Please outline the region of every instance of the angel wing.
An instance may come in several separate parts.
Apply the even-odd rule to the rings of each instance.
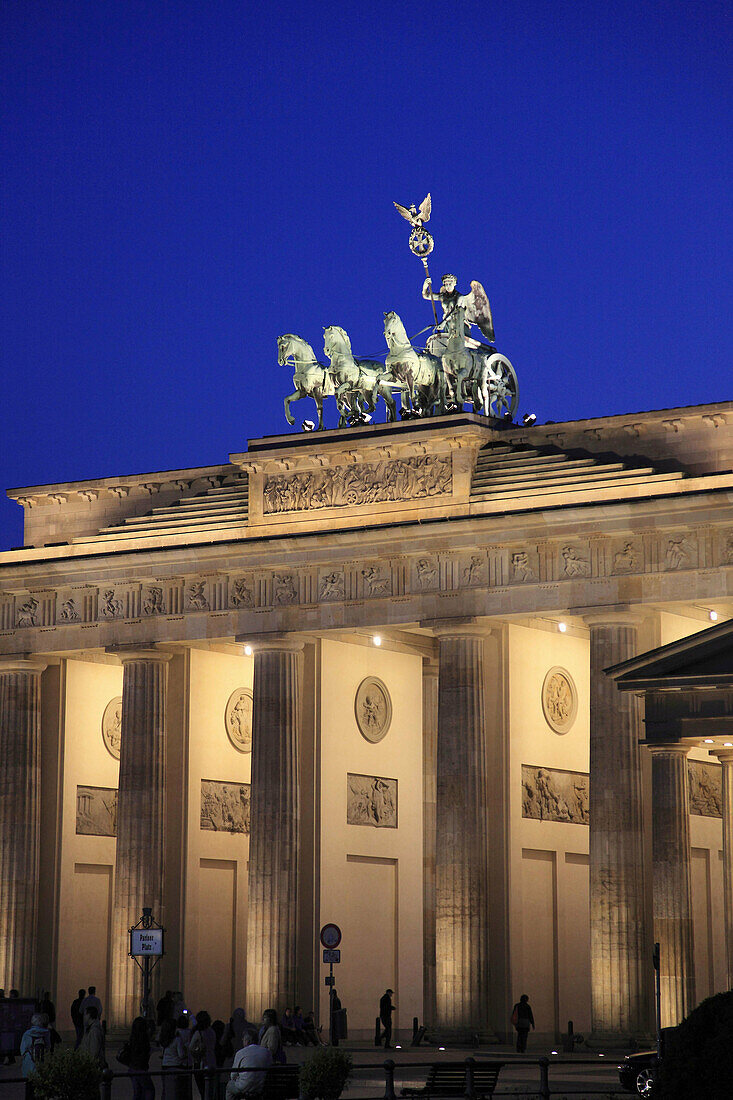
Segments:
[[[393,204],[401,215],[402,216],[411,223],[413,223],[414,217],[410,210],[404,206],[398,203],[394,202]]]
[[[476,324],[481,332],[488,342],[493,344],[495,340],[493,322],[489,300],[481,283],[477,281],[471,281],[471,293],[465,296],[466,319],[471,323]]]
[[[423,224],[427,223],[429,221],[431,214],[431,196],[429,192],[419,207],[418,215]]]

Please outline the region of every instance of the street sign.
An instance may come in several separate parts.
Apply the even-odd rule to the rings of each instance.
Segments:
[[[161,957],[164,953],[163,937],[165,931],[161,928],[147,927],[134,927],[130,932],[130,949],[129,954],[134,957]]]
[[[333,975],[329,975],[324,978],[324,982],[325,986],[329,987],[335,985],[335,979]]]
[[[331,949],[336,948],[340,945],[342,934],[340,928],[336,925],[332,923],[327,923],[322,928],[320,934],[320,940],[323,947]]]
[[[340,963],[340,950],[336,949],[323,949],[323,964],[335,964]]]

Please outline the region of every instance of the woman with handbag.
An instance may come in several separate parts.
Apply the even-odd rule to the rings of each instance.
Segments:
[[[147,1021],[142,1017],[137,1017],[133,1022],[129,1038],[118,1054],[117,1059],[120,1063],[127,1066],[131,1075],[132,1090],[133,1100],[155,1100],[155,1089],[152,1079],[148,1073],[150,1056],[150,1039]]]

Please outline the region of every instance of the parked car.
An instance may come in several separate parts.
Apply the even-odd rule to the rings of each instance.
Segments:
[[[622,1086],[629,1091],[641,1096],[649,1097],[653,1095],[655,1074],[658,1062],[656,1050],[627,1055],[618,1067],[619,1079]]]

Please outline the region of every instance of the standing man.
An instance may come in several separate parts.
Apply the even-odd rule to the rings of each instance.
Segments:
[[[379,1014],[381,1023],[384,1030],[383,1034],[385,1050],[391,1048],[392,1026],[392,1013],[397,1009],[392,1003],[393,990],[388,988],[380,999],[379,1008]]]
[[[81,1006],[86,996],[86,989],[79,989],[77,997],[72,1003],[70,1007],[70,1015],[76,1031],[76,1038],[75,1049],[78,1049],[84,1033],[84,1027],[83,1016]]]
[[[511,1021],[517,1032],[517,1037],[516,1048],[517,1052],[522,1053],[526,1051],[528,1035],[530,1028],[535,1029],[535,1024],[532,1010],[529,1002],[528,995],[522,994],[519,1001],[514,1006]]]
[[[103,1012],[102,1002],[96,994],[96,987],[90,984],[87,996],[83,1000],[81,1006],[82,1017],[89,1007],[94,1007],[97,1011],[97,1016],[100,1021],[102,1020]]]

